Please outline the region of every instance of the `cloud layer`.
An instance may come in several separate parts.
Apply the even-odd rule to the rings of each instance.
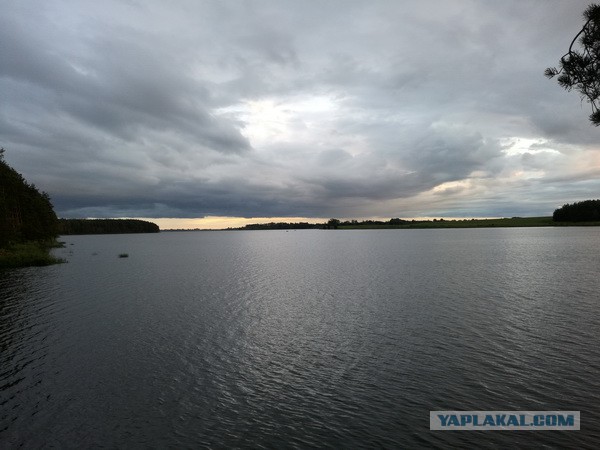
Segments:
[[[0,136],[8,162],[50,194],[61,217],[193,217],[216,216],[257,217],[342,217],[489,216],[549,214],[562,203],[600,196],[599,130],[588,124],[589,107],[542,76],[545,68],[556,63],[582,25],[581,14],[588,2],[578,1],[334,1],[178,1],[173,4],[155,1],[53,1],[7,0],[0,16]]]

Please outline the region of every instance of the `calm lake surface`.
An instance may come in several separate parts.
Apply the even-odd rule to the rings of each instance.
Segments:
[[[66,248],[55,251],[69,264],[0,272],[0,448],[85,447],[259,448],[318,447],[347,448],[367,447],[408,448],[439,447],[596,448],[600,446],[600,228],[531,228],[519,229],[177,232],[146,235],[68,236]],[[429,431],[429,410],[581,410],[581,431]]]

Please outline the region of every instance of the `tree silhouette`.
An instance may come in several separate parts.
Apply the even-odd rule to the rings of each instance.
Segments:
[[[331,218],[327,223],[327,228],[330,229],[330,228],[337,229],[340,224],[340,220],[339,219]]]
[[[596,221],[600,221],[600,200],[585,200],[587,201],[576,202],[572,204],[566,204],[554,211],[553,216],[553,220],[557,222],[575,222]]]
[[[0,248],[6,247],[8,244],[29,241],[44,241],[55,237],[58,233],[58,222],[49,195],[38,190],[35,185],[27,182],[22,175],[8,165],[4,158],[4,149],[0,148]]]
[[[560,86],[570,92],[574,87],[580,94],[582,99],[590,103],[592,108],[592,113],[589,117],[590,121],[596,126],[600,125],[600,5],[590,4],[583,13],[585,23],[582,28],[572,40],[567,53],[561,57],[559,67],[551,67],[546,69],[545,74],[549,79],[558,75],[557,80]],[[577,42],[581,45],[579,49],[574,48]]]

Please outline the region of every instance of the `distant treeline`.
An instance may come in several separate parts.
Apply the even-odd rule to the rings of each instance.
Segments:
[[[393,218],[387,221],[370,220],[366,220],[362,221],[354,220],[341,221],[337,219],[333,218],[326,223],[319,226],[328,229],[336,229],[339,227],[378,227],[389,226],[394,227],[404,225],[411,223],[411,222],[403,219],[397,218]],[[412,223],[416,222],[413,219]]]
[[[296,223],[274,222],[259,224],[249,224],[243,227],[236,229],[247,230],[265,230],[288,229],[331,229],[341,227],[348,227],[361,226],[365,227],[372,226],[397,226],[410,223],[411,222],[398,218],[394,218],[387,221],[366,220],[362,221],[353,220],[341,221],[337,219],[331,219],[325,223],[314,223],[300,222]]]
[[[116,234],[139,233],[156,233],[160,231],[159,226],[151,222],[135,219],[59,219],[58,224],[59,234],[64,235],[101,234]]]
[[[347,220],[343,221],[333,218],[323,223],[311,224],[303,223],[299,224],[291,223],[279,223],[253,224],[237,229],[246,230],[289,229],[299,229],[301,224],[302,228],[323,229],[341,229],[345,230],[354,229],[412,229],[435,228],[480,228],[503,227],[543,227],[565,225],[567,224],[554,222],[550,216],[544,217],[521,217],[486,219],[446,219],[442,218],[429,220],[410,220],[395,218],[387,220]]]
[[[44,241],[54,238],[58,233],[58,221],[47,193],[38,191],[34,184],[29,183],[16,171],[4,161],[4,150],[0,148],[0,249],[12,244],[30,241]]]
[[[572,204],[566,204],[560,208],[555,210],[553,214],[553,220],[557,222],[579,222],[600,221],[600,200],[585,200],[587,201],[576,202]]]
[[[293,223],[277,222],[269,222],[271,223],[255,224],[250,224],[245,226],[239,229],[248,230],[262,230],[285,229],[309,229],[322,228],[323,224],[313,224],[305,222]]]

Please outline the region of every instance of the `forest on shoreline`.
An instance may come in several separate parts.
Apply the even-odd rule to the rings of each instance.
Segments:
[[[33,266],[44,266],[64,262],[51,254],[51,249],[63,245],[55,239],[60,235],[77,234],[140,233],[155,233],[160,231],[158,225],[146,221],[131,219],[58,219],[53,208],[49,195],[45,192],[40,192],[35,185],[29,182],[4,160],[4,149],[0,147],[0,269]]]
[[[141,233],[156,233],[160,232],[159,226],[152,222],[136,219],[58,219],[58,225],[59,235],[74,235],[97,234],[118,234]]]
[[[53,257],[50,253],[51,248],[59,245],[56,240],[58,233],[58,221],[48,194],[37,189],[35,185],[26,181],[21,174],[8,165],[4,159],[4,149],[0,149],[0,268],[48,265],[63,261]]]

